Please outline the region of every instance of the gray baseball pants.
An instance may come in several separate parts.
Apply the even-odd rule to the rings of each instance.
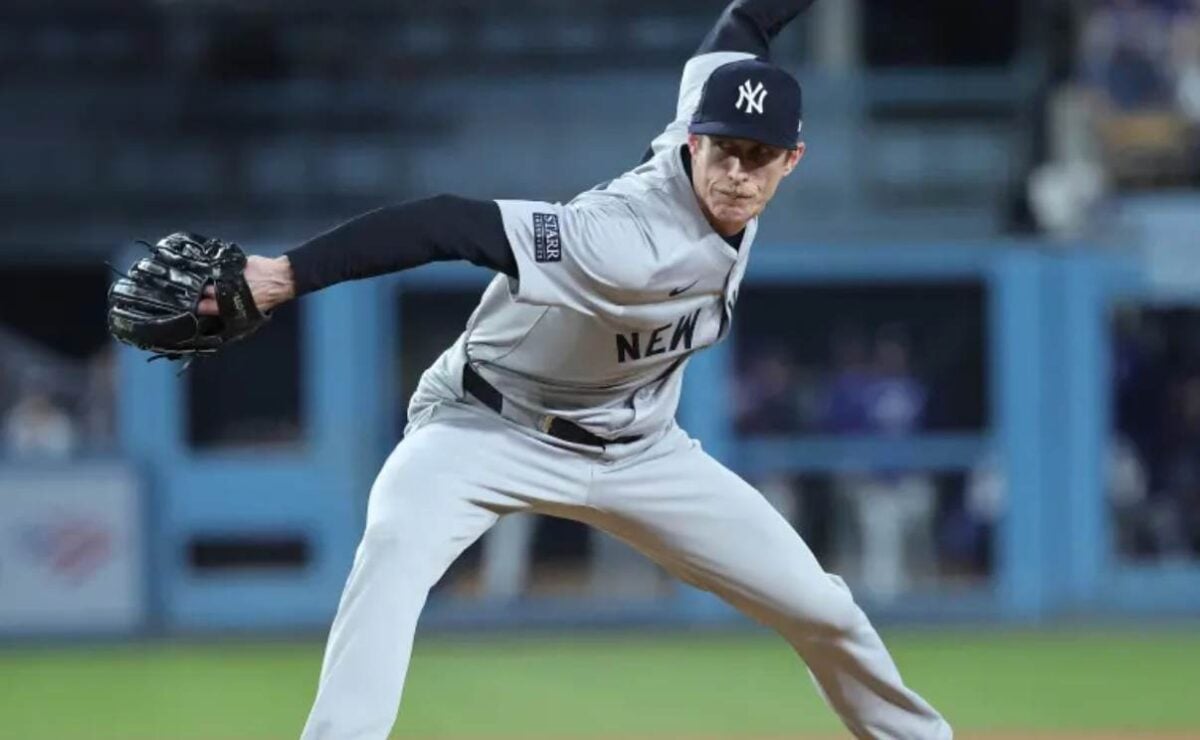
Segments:
[[[823,697],[856,737],[895,740],[942,740],[953,737],[950,727],[932,707],[904,684],[882,641],[839,578],[824,571],[799,536],[756,490],[708,455],[678,427],[627,454],[614,447],[605,452],[578,452],[550,443],[486,409],[454,403],[437,404],[388,457],[371,491],[366,527],[330,633],[314,705],[302,735],[302,740],[381,740],[389,735],[398,710],[418,619],[429,592],[454,560],[506,513],[526,511],[578,520],[620,537],[684,581],[714,593],[783,636],[806,663]]]

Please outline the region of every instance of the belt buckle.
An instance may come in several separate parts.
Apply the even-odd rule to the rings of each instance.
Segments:
[[[550,434],[550,430],[556,418],[552,415],[543,415],[539,420],[537,426],[543,433]]]

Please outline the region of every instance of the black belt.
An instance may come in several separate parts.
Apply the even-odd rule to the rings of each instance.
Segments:
[[[575,423],[553,416],[545,416],[539,427],[544,433],[565,441],[584,445],[601,447],[611,444],[627,444],[640,440],[643,435],[633,435],[607,439],[594,434]],[[502,414],[504,399],[500,392],[473,369],[469,363],[464,365],[462,380],[464,390],[498,414]]]

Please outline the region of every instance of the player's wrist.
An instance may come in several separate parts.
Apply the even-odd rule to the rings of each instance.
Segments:
[[[295,298],[296,294],[294,273],[289,258],[285,255],[275,258],[269,258],[253,256],[249,258],[246,271],[247,279],[250,284],[256,306],[263,311],[268,311]]]

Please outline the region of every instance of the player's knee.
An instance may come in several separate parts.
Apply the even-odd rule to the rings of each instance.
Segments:
[[[860,629],[867,619],[843,581],[837,575],[827,574],[829,580],[816,592],[807,594],[790,609],[787,617],[789,631],[797,631],[810,638],[824,639],[852,633]]]
[[[364,566],[374,570],[383,570],[403,575],[406,580],[415,581],[431,588],[441,575],[430,555],[430,548],[411,533],[389,526],[386,521],[368,525],[361,541],[357,558],[363,561]]]
[[[410,538],[401,536],[385,522],[369,524],[364,532],[359,548],[360,557],[376,559],[401,560],[407,560],[412,556],[416,549]]]

